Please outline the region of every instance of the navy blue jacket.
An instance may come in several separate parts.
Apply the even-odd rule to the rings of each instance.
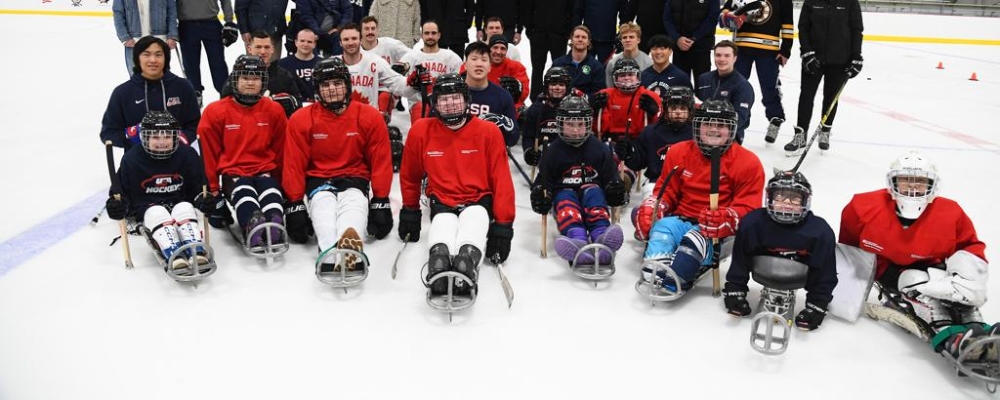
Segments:
[[[590,184],[596,184],[603,189],[610,182],[620,180],[616,163],[608,146],[599,140],[592,134],[585,142],[578,147],[571,146],[559,139],[554,140],[545,151],[539,163],[539,172],[533,186],[543,185],[550,193],[563,189],[580,190],[583,185]]]
[[[146,80],[139,74],[133,74],[129,80],[116,87],[112,93],[102,120],[100,136],[102,143],[110,140],[114,146],[128,149],[132,145],[126,137],[126,128],[138,125],[149,110],[160,111],[167,110],[181,125],[182,132],[188,143],[194,143],[197,137],[197,128],[201,115],[194,89],[189,81],[167,71],[162,79],[155,81]]]
[[[121,161],[118,176],[123,199],[129,211],[138,221],[142,221],[145,212],[151,205],[163,205],[172,206],[180,202],[193,202],[206,183],[203,164],[198,154],[189,146],[179,145],[178,149],[170,158],[162,160],[152,159],[140,145],[127,150]]]
[[[350,0],[295,0],[296,8],[299,21],[303,26],[322,36],[329,36],[328,32],[321,29],[322,23],[326,16],[330,15],[335,23],[334,27],[341,27],[349,23],[353,22],[353,7]]]
[[[522,148],[526,150],[535,146],[535,138],[539,139],[539,147],[547,140],[550,143],[559,137],[559,128],[556,119],[556,107],[548,102],[543,100],[540,95],[539,101],[532,103],[525,112],[524,117],[524,123],[521,127],[522,139]]]
[[[644,175],[652,182],[656,181],[661,173],[665,157],[670,146],[686,140],[692,140],[692,124],[685,124],[679,129],[675,130],[665,121],[661,119],[654,124],[645,127],[638,137],[633,142],[635,149],[634,153],[628,160],[624,160],[626,166],[635,171],[645,169]]]
[[[797,224],[781,224],[772,219],[764,207],[747,213],[740,222],[733,246],[731,262],[726,278],[728,288],[731,284],[742,285],[739,289],[744,290],[749,279],[748,273],[752,256],[767,255],[790,258],[808,265],[809,269],[805,289],[807,293],[806,301],[825,308],[833,298],[832,293],[838,281],[837,277],[835,251],[836,243],[834,232],[825,220],[809,212],[807,216]]]
[[[606,86],[605,66],[596,59],[596,55],[589,53],[580,64],[573,61],[572,54],[569,53],[553,61],[552,66],[561,66],[566,68],[573,79],[571,83],[572,89],[576,89],[584,92],[588,97],[607,87]]]
[[[262,30],[274,36],[279,35],[283,35],[287,27],[285,16],[288,3],[288,0],[235,0],[234,11],[240,33],[250,33],[257,30]]]
[[[670,86],[684,86],[692,89],[690,76],[678,67],[671,63],[668,67],[661,72],[657,72],[652,65],[641,72],[641,85],[646,88],[658,93],[662,96]]]
[[[619,16],[625,15],[628,2],[627,0],[574,0],[574,6],[573,17],[571,26],[575,26],[584,24],[590,29],[592,42],[612,42],[616,39]]]
[[[727,100],[735,109],[739,117],[736,137],[742,139],[744,135],[744,131],[749,125],[751,109],[755,99],[753,88],[743,76],[735,70],[726,77],[720,77],[716,69],[699,75],[697,82],[696,95],[702,102],[709,100]]]
[[[364,17],[369,15],[370,11],[372,5],[374,0],[349,0],[353,7],[352,16],[353,14],[353,22],[361,26],[361,21]]]
[[[688,37],[695,41],[690,50],[697,51],[703,51],[710,50],[715,43],[715,32],[719,17],[721,6],[720,0],[701,0],[697,1],[687,0],[666,0],[663,15],[663,22],[667,32],[675,41],[680,37]],[[675,51],[680,50],[676,46]]]
[[[505,132],[501,131],[504,135],[506,146],[509,147],[515,145],[519,137],[518,127],[514,102],[510,94],[499,85],[489,82],[486,88],[483,89],[469,88],[471,113],[476,116],[488,113],[499,114],[504,115],[514,121],[512,132]]]

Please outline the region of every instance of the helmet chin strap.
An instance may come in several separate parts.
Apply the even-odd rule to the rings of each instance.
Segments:
[[[469,117],[463,117],[458,123],[453,125],[449,124],[445,124],[448,128],[453,130],[457,130],[461,128],[469,121]]]

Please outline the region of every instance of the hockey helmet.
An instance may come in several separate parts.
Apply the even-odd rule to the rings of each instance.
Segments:
[[[233,94],[234,99],[241,104],[249,106],[256,104],[260,99],[268,87],[268,77],[267,66],[259,56],[249,55],[241,55],[234,63],[232,72],[228,79],[228,84]],[[252,87],[256,83],[258,87],[257,93],[243,93],[239,87],[239,80],[244,77],[259,77],[259,83],[252,80],[247,84]]]
[[[672,127],[679,128],[691,122],[694,111],[694,94],[691,88],[684,86],[672,86],[663,92],[661,99],[664,106],[664,112],[661,114],[663,119]],[[684,118],[675,117],[670,111],[670,106],[681,106],[687,108],[687,116]]]
[[[640,71],[639,64],[634,59],[628,58],[623,56],[616,61],[613,70],[613,81],[616,88],[625,93],[633,93],[640,87]]]
[[[581,97],[571,95],[564,98],[560,103],[556,113],[556,118],[559,129],[559,135],[562,140],[568,144],[574,146],[579,146],[583,144],[592,133],[593,110],[587,101]]]
[[[720,148],[720,154],[727,152],[735,137],[736,130],[737,113],[731,104],[724,100],[707,100],[696,111],[693,119],[694,139],[701,152],[707,157],[711,157],[712,148]]]
[[[811,185],[801,172],[775,170],[775,176],[768,181],[766,188],[766,208],[771,218],[777,222],[787,224],[794,224],[803,220],[811,209]]]
[[[178,137],[181,128],[180,124],[169,112],[163,111],[149,111],[142,119],[140,125],[140,137],[143,148],[152,159],[168,159],[177,150],[178,144]],[[163,140],[169,140],[170,144],[168,149]]]
[[[468,118],[470,111],[470,96],[468,86],[464,79],[458,73],[448,73],[438,76],[434,83],[432,94],[433,99],[432,103],[437,117],[446,125],[456,125]],[[445,95],[459,94],[464,104],[450,110],[443,110],[439,103]]]
[[[543,85],[545,89],[545,95],[548,100],[556,104],[558,104],[565,96],[571,86],[572,78],[565,68],[557,66],[553,66],[545,74],[543,78]],[[564,85],[564,89],[561,95],[553,95],[550,86],[554,84],[560,84]]]
[[[333,111],[345,108],[350,104],[352,92],[351,75],[349,70],[342,58],[332,57],[320,60],[315,66],[312,74],[317,100],[327,109]],[[333,101],[327,100],[323,93],[322,84],[332,80],[339,80],[344,82],[345,88],[343,99]],[[328,96],[332,97],[334,93],[330,93],[328,88]]]
[[[889,191],[896,203],[896,212],[900,217],[908,219],[917,219],[936,196],[939,179],[935,165],[927,158],[914,150],[892,162],[887,177],[887,185]]]

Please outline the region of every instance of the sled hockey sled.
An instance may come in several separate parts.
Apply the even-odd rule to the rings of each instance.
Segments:
[[[217,268],[212,247],[202,242],[195,242],[184,245],[175,250],[169,258],[165,257],[159,246],[153,238],[150,230],[142,224],[132,221],[131,223],[138,226],[138,231],[153,251],[159,266],[163,268],[169,277],[178,282],[192,283],[196,286],[198,282],[215,273]],[[180,268],[173,268],[178,259],[185,259],[187,266]],[[198,263],[202,258],[208,262]],[[128,240],[126,236],[123,240]]]
[[[453,313],[464,310],[472,306],[476,301],[478,289],[475,283],[466,275],[456,271],[443,271],[436,274],[428,280],[426,278],[428,265],[426,262],[420,272],[421,280],[427,289],[426,296],[426,302],[431,308],[448,314],[451,323]],[[443,295],[434,295],[431,290],[431,285],[441,279],[447,280],[447,293]],[[461,282],[473,288],[468,295],[454,293],[457,282]]]
[[[674,255],[670,254],[664,260],[644,260],[639,271],[651,270],[650,279],[645,278],[646,272],[641,272],[639,278],[634,287],[637,292],[650,300],[652,306],[657,302],[670,302],[678,300],[686,294],[689,290],[684,290],[679,287],[675,290],[671,290],[663,286],[663,279],[660,272],[669,277],[675,282],[680,282],[680,278],[671,267]],[[719,264],[725,259],[729,258],[732,251],[733,239],[729,238],[719,243]],[[697,273],[692,288],[696,285],[712,269],[704,265]]]
[[[751,347],[762,354],[771,355],[779,355],[786,351],[791,338],[794,310],[797,290],[805,287],[809,267],[803,263],[785,258],[772,256],[753,256],[751,260],[751,278],[762,286],[757,314],[752,318],[750,341]]]
[[[319,254],[315,263],[315,273],[318,280],[335,288],[343,288],[346,294],[347,288],[356,286],[363,282],[368,277],[370,264],[367,255],[362,252],[356,250],[339,248],[334,246]],[[323,264],[330,264],[334,265],[333,271],[323,271]]]
[[[570,263],[570,268],[573,273],[581,278],[593,282],[596,287],[598,281],[605,280],[613,276],[616,270],[615,265],[616,252],[606,245],[598,243],[592,243],[581,247],[576,253]],[[599,255],[603,252],[607,252],[611,254],[611,262],[606,264],[599,263]],[[592,256],[593,263],[584,263],[580,261],[581,256],[588,254]]]
[[[287,231],[284,225],[272,222],[265,222],[258,225],[247,234],[246,237],[252,237],[259,233],[263,233],[263,244],[259,246],[250,246],[247,240],[239,233],[233,231],[232,226],[240,227],[236,224],[230,225],[229,232],[235,241],[240,244],[242,251],[247,255],[253,258],[265,260],[268,265],[272,264],[275,258],[281,256],[289,250],[290,246],[288,239]],[[279,235],[273,236],[272,229],[279,229]]]
[[[827,308],[830,315],[846,321],[855,322],[865,308],[865,302],[872,287],[875,269],[875,255],[853,246],[838,243],[835,250],[836,264],[838,282],[833,291],[833,298]]]

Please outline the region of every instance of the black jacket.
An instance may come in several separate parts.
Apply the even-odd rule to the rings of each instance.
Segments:
[[[298,84],[296,76],[289,71],[279,66],[277,62],[271,62],[268,67],[268,85],[267,89],[272,96],[278,94],[285,93],[294,96],[300,104],[303,100]],[[227,84],[224,88],[220,97],[225,97],[233,94],[232,88]]]
[[[420,0],[422,21],[433,20],[437,22],[441,35],[440,43],[443,47],[455,44],[469,43],[467,28],[471,26],[473,20],[475,8],[474,0]]]
[[[485,29],[485,20],[491,17],[498,17],[502,20],[505,31],[521,33],[524,27],[519,19],[519,14],[522,0],[477,0],[475,10],[475,25],[478,31]]]
[[[250,33],[257,30],[262,30],[274,36],[278,36],[283,35],[287,27],[286,23],[285,14],[289,0],[235,0],[234,11],[239,29],[240,33]]]
[[[863,36],[863,29],[862,16],[858,0],[806,0],[803,4],[798,25],[800,49],[800,55],[815,50],[817,59],[822,63],[832,65],[847,64],[854,59],[860,59]]]
[[[519,21],[527,31],[529,37],[539,34],[547,33],[562,36],[568,38],[573,25],[570,25],[573,11],[573,0],[521,0],[522,12],[521,10]]]
[[[591,30],[591,42],[612,42],[616,39],[619,16],[624,14],[628,1],[626,0],[575,0],[572,26],[584,24]]]
[[[663,12],[663,22],[669,35],[676,40],[680,37],[688,37],[696,41],[690,50],[710,50],[715,43],[715,32],[721,5],[719,0],[706,0],[702,1],[690,0],[667,0]]]
[[[635,21],[641,28],[642,34],[639,49],[649,54],[650,46],[649,48],[650,39],[654,36],[660,34],[666,35],[667,33],[664,22],[662,18],[665,6],[665,0],[630,0],[622,16],[622,22]]]

